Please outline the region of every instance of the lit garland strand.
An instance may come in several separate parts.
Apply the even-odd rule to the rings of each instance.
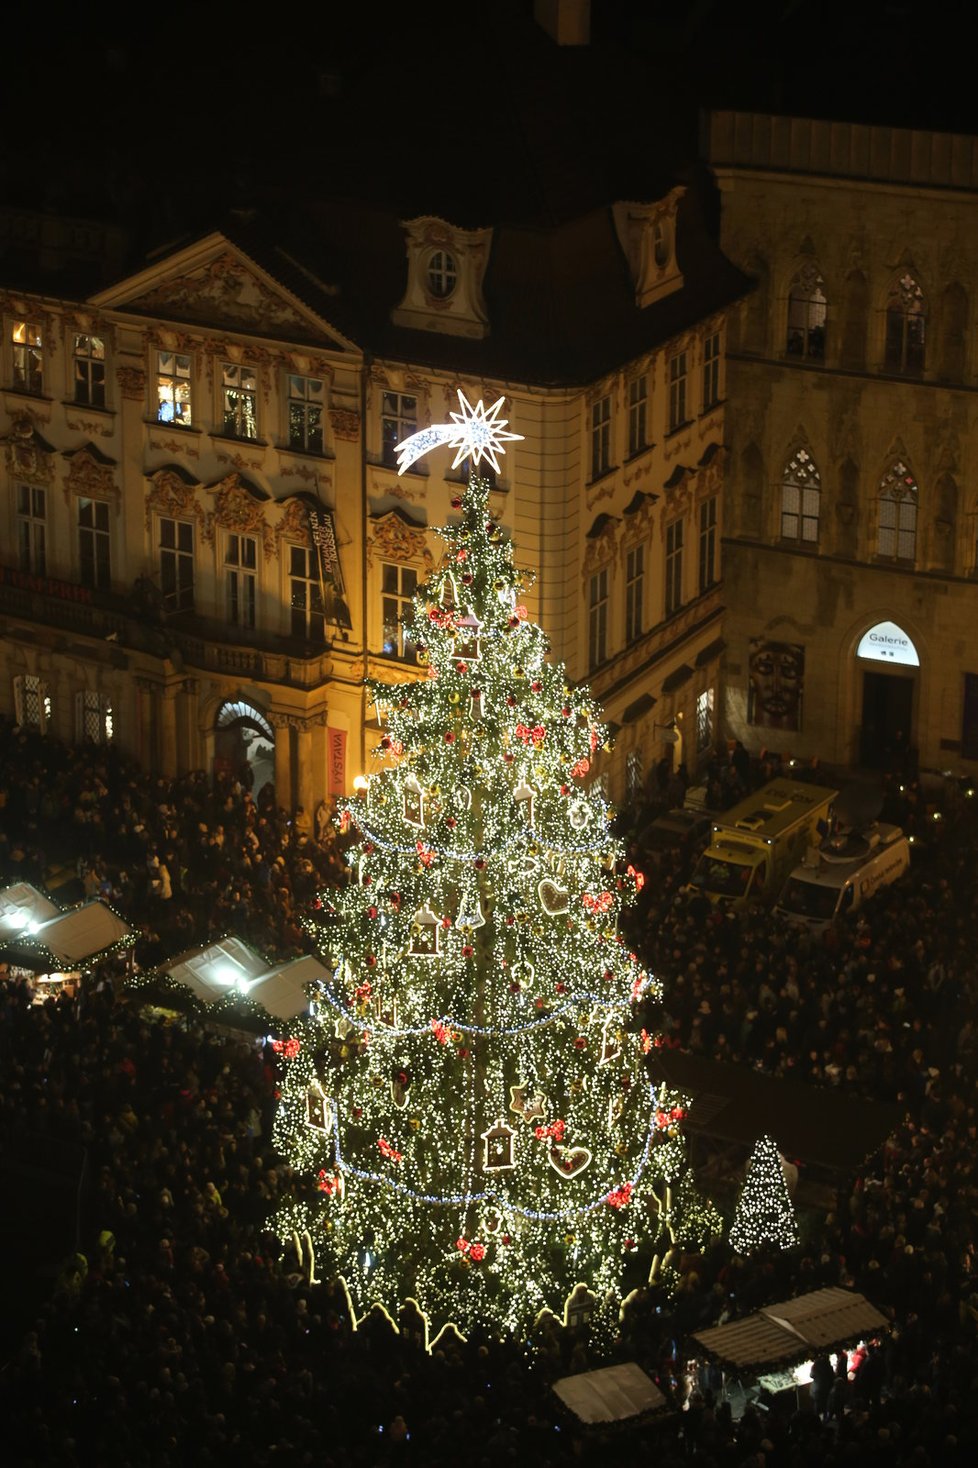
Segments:
[[[276,1140],[308,1187],[280,1212],[279,1232],[308,1228],[362,1312],[377,1300],[394,1316],[408,1294],[434,1323],[455,1320],[464,1331],[480,1319],[523,1329],[545,1302],[557,1312],[580,1279],[600,1297],[619,1291],[624,1257],[638,1245],[655,1179],[666,1178],[696,1232],[708,1215],[697,1211],[680,1134],[682,1099],[650,1086],[644,1070],[644,1045],[631,1020],[638,999],[661,992],[618,930],[618,915],[642,884],[609,827],[611,810],[587,782],[606,737],[597,705],[545,659],[546,637],[527,619],[511,548],[487,513],[489,485],[473,478],[456,523],[445,529],[446,559],[416,596],[410,630],[424,675],[413,684],[371,687],[385,730],[367,789],[339,818],[356,835],[348,887],[322,897],[334,923],[325,936],[337,962],[295,1057],[284,1065]],[[674,1200],[658,1219],[674,1238],[680,1210]],[[333,1192],[319,1188],[320,1173],[344,1180]]]

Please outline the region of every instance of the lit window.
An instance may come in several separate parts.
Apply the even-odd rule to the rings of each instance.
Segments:
[[[666,532],[665,591],[665,614],[668,618],[681,608],[683,600],[683,521],[677,520],[668,526]]]
[[[405,621],[412,609],[414,596],[417,589],[417,573],[413,568],[397,564],[385,563],[382,567],[382,605],[383,651],[385,656],[413,663],[417,662],[417,651],[405,629]]]
[[[903,462],[897,460],[883,476],[880,489],[877,551],[879,557],[913,563],[915,557],[915,550],[918,498],[918,489],[913,476]]]
[[[816,267],[809,262],[794,278],[789,289],[786,349],[787,355],[810,361],[823,361],[825,353],[825,337],[827,314],[827,303],[823,280]]]
[[[588,607],[589,613],[589,668],[594,669],[604,662],[607,656],[608,610],[608,588],[609,580],[607,568],[603,568],[590,578]]]
[[[703,390],[702,409],[705,413],[720,401],[720,333],[716,332],[706,337],[703,344]]]
[[[680,352],[669,361],[669,431],[673,432],[687,423],[687,352]]]
[[[192,523],[162,518],[159,522],[159,545],[161,586],[164,608],[171,612],[190,610],[194,605],[194,536]]]
[[[430,294],[437,299],[442,300],[448,299],[454,291],[457,283],[457,265],[454,257],[447,251],[437,250],[429,258],[427,268],[427,287]]]
[[[23,321],[12,324],[13,386],[27,393],[40,394],[43,389],[43,352],[41,328],[37,323]]]
[[[905,274],[892,289],[887,302],[884,365],[886,371],[912,374],[923,372],[925,357],[926,318],[923,294],[918,283],[910,274]]]
[[[18,556],[20,570],[42,576],[46,571],[46,491],[40,487],[21,483],[16,485]]]
[[[626,644],[630,644],[642,635],[644,628],[644,619],[643,615],[644,601],[645,546],[637,546],[627,551],[625,583],[626,600],[625,617],[626,627],[625,636]]]
[[[303,452],[322,455],[324,446],[323,421],[325,397],[325,385],[323,380],[290,374],[288,378],[289,399],[288,403],[289,447]]]
[[[78,502],[79,564],[81,581],[84,585],[96,589],[108,589],[110,585],[110,550],[109,505],[103,501],[81,498]]]
[[[714,496],[702,502],[699,508],[699,590],[701,595],[716,583],[717,496]]]
[[[246,628],[254,628],[256,623],[256,585],[257,543],[254,537],[229,534],[227,540],[225,559],[225,599],[227,619],[231,625]]]
[[[111,703],[107,695],[87,690],[76,695],[76,739],[80,742],[89,741],[98,744],[110,743],[114,735],[113,713]]]
[[[382,455],[384,464],[393,468],[397,466],[396,451],[397,445],[417,431],[417,396],[391,391],[384,391],[382,397]]]
[[[626,758],[626,796],[631,801],[640,801],[643,791],[643,769],[642,756],[639,751],[630,751]]]
[[[592,405],[591,418],[591,479],[596,479],[608,471],[611,461],[610,429],[611,425],[611,397],[607,394]]]
[[[714,688],[710,688],[697,695],[696,710],[696,745],[698,754],[703,754],[712,747],[714,738],[714,718],[715,696]]]
[[[167,351],[159,351],[157,355],[157,377],[158,421],[183,426],[190,426],[192,421],[192,387],[191,383],[192,367],[192,358],[188,355]]]
[[[320,645],[325,642],[325,618],[317,552],[313,548],[293,545],[290,549],[290,620],[291,636]]]
[[[648,446],[647,423],[648,391],[648,377],[644,374],[629,382],[629,457],[634,456]]]
[[[781,539],[797,541],[813,546],[818,540],[820,508],[820,477],[816,466],[806,448],[799,448],[788,461],[782,479],[781,508]]]
[[[105,347],[102,339],[94,335],[76,334],[74,338],[73,358],[74,376],[74,399],[76,403],[96,407],[105,407]]]
[[[225,362],[222,368],[223,400],[223,432],[230,437],[251,440],[258,438],[257,411],[257,370],[249,365]]]
[[[52,713],[52,702],[45,685],[39,676],[24,674],[14,678],[14,697],[16,722],[20,727],[37,729],[42,734],[50,724]]]

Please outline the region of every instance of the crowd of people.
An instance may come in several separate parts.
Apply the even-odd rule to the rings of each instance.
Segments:
[[[267,1218],[291,1183],[289,1166],[270,1146],[278,1061],[270,1047],[154,1012],[124,987],[115,962],[101,966],[76,995],[33,1005],[29,981],[0,981],[0,1141],[9,1159],[75,1148],[80,1180],[76,1248],[65,1248],[45,1299],[34,1305],[0,1372],[6,1445],[23,1465],[201,1462],[353,1464],[535,1461],[542,1465],[586,1461],[595,1444],[548,1390],[558,1376],[602,1363],[582,1336],[550,1325],[526,1342],[444,1337],[429,1354],[406,1317],[399,1332],[380,1316],[353,1330],[343,1287],[310,1271],[266,1229]],[[978,816],[969,800],[935,815],[911,787],[891,795],[918,840],[911,875],[823,941],[788,932],[759,911],[730,917],[681,897],[684,856],[659,867],[634,916],[634,937],[665,983],[665,1004],[654,1018],[666,1042],[857,1094],[900,1102],[906,1120],[859,1176],[841,1179],[829,1214],[804,1216],[799,1249],[738,1258],[722,1240],[701,1253],[677,1252],[672,1273],[633,1299],[610,1358],[636,1361],[661,1385],[675,1413],[616,1431],[616,1449],[728,1468],[821,1464],[953,1465],[973,1460],[978,1434],[976,1371],[978,1208],[975,921],[969,900],[978,867]],[[265,951],[286,956],[305,942],[298,918],[317,888],[343,879],[342,850],[235,781],[145,779],[111,750],[70,749],[9,728],[0,734],[0,878],[39,880],[52,863],[74,863],[86,890],[105,895],[139,932],[141,965],[232,928]],[[696,1329],[827,1283],[861,1290],[893,1323],[880,1342],[818,1377],[803,1407],[763,1399],[736,1419],[705,1366],[688,1399],[683,1370]]]

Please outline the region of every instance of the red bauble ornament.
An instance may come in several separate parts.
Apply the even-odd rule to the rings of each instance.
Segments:
[[[462,946],[462,956],[467,958],[472,957],[474,953],[474,949],[472,945],[467,944]]]
[[[446,818],[446,824],[450,829],[454,829],[457,825],[457,820],[453,817],[450,816]]]
[[[376,955],[372,953],[368,953],[365,960],[369,968],[370,967],[375,967],[377,963]]]
[[[451,508],[458,509],[462,507],[462,499],[459,497],[453,497],[451,501]]]
[[[507,926],[513,926],[515,923],[515,917],[511,914],[507,914],[505,918],[505,922]]]
[[[452,731],[447,731],[444,737],[444,742],[449,745],[455,741],[455,735]]]
[[[372,920],[377,918],[378,914],[378,910],[376,906],[372,905],[367,910],[367,916]]]
[[[538,693],[542,691],[542,683],[539,681],[535,681],[531,684],[531,688],[533,692]]]
[[[473,575],[470,573],[465,573],[462,578],[462,583],[467,586],[472,584],[474,579]]]
[[[479,857],[474,860],[474,866],[476,870],[483,870],[486,864],[484,858]]]
[[[507,696],[506,701],[506,705],[511,708],[515,706],[516,702],[515,698],[511,696]]]
[[[565,784],[560,786],[560,794],[563,796],[568,796],[570,792],[570,788]]]
[[[569,718],[571,715],[571,709],[566,706],[561,710],[563,718]]]
[[[587,1047],[587,1039],[583,1036],[579,1036],[575,1038],[574,1045],[575,1049],[582,1050]]]

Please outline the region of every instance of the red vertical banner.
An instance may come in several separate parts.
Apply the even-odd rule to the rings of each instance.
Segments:
[[[327,732],[328,796],[342,796],[345,792],[345,774],[347,731],[328,727]]]

